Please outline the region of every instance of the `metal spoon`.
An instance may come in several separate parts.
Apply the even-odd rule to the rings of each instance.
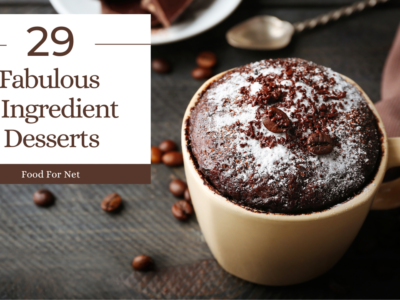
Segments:
[[[299,33],[306,29],[312,29],[318,25],[323,25],[331,21],[335,21],[344,16],[349,16],[355,12],[364,10],[367,7],[373,7],[379,3],[383,3],[390,0],[366,0],[364,1],[357,2],[352,5],[341,8],[305,21],[292,24],[286,21],[281,20],[273,16],[258,16],[247,20],[235,26],[228,31],[226,37],[229,44],[235,47],[256,50],[276,50],[286,47],[290,42],[292,37],[295,32]]]

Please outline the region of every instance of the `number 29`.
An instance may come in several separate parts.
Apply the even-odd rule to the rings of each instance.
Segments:
[[[57,27],[52,31],[51,36],[52,41],[57,44],[60,45],[68,44],[68,48],[63,52],[53,52],[54,57],[55,56],[65,56],[70,53],[73,47],[74,43],[74,38],[72,33],[71,30],[66,27]],[[28,28],[28,33],[30,33],[34,31],[38,31],[42,32],[43,35],[41,40],[28,52],[28,56],[49,56],[49,52],[37,52],[38,48],[45,42],[48,36],[47,30],[42,27],[33,27],[29,29]],[[58,31],[63,31],[67,32],[68,36],[65,40],[59,40],[55,37]]]

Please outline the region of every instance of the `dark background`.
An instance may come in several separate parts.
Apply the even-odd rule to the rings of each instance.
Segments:
[[[357,239],[339,263],[328,273],[307,283],[286,287],[266,287],[245,282],[224,272],[214,260],[205,243],[195,219],[183,224],[173,218],[169,209],[176,199],[167,191],[171,178],[184,178],[183,168],[169,168],[163,165],[154,165],[152,169],[152,185],[45,185],[58,197],[54,207],[44,209],[34,206],[31,195],[40,185],[0,185],[0,298],[400,298],[400,210],[371,212]],[[152,47],[152,57],[164,57],[173,64],[173,73],[166,75],[152,74],[152,144],[157,145],[166,138],[180,142],[181,119],[187,104],[202,83],[191,78],[190,72],[195,66],[195,57],[202,50],[214,50],[219,58],[216,73],[260,59],[282,57],[300,57],[332,68],[358,82],[374,102],[379,101],[382,69],[400,20],[400,1],[393,1],[343,20],[296,36],[290,46],[283,50],[270,52],[241,50],[230,47],[224,37],[227,30],[239,22],[259,14],[270,14],[291,22],[300,21],[352,2],[345,0],[244,0],[237,10],[225,21],[211,30],[188,40],[168,45]],[[55,13],[47,0],[0,0],[0,13]],[[124,209],[118,214],[107,214],[100,209],[101,199],[110,192],[118,192],[124,199]],[[130,263],[133,257],[143,253],[152,256],[156,262],[157,271],[142,273],[132,271]],[[0,57],[0,64],[6,57]]]

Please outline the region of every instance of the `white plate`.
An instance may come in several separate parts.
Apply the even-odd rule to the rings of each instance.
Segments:
[[[168,28],[152,29],[152,44],[154,45],[170,43],[185,39],[201,33],[211,28],[221,22],[233,12],[241,2],[241,0],[194,0],[193,2],[183,14],[171,27]],[[50,1],[59,14],[96,14],[100,13],[100,4],[98,0],[50,0]]]

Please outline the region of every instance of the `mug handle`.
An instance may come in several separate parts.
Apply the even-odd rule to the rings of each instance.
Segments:
[[[381,184],[376,195],[371,208],[373,210],[382,210],[391,209],[395,208],[400,207],[400,178],[395,180]],[[389,156],[388,159],[387,170],[391,168],[400,166],[400,138],[388,138],[388,152]]]

